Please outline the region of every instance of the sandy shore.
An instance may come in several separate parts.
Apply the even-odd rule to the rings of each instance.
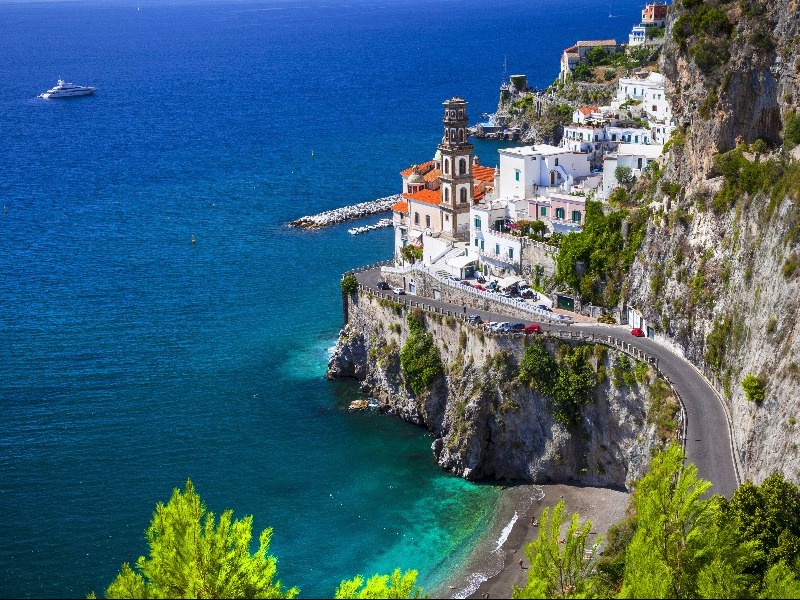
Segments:
[[[545,507],[553,507],[563,498],[568,519],[574,511],[580,513],[581,523],[590,518],[593,524],[590,540],[606,533],[609,527],[623,518],[630,495],[625,490],[556,484],[539,486],[530,485],[518,486],[504,490],[495,519],[486,540],[478,545],[463,567],[446,586],[433,592],[431,597],[474,598],[510,598],[515,586],[525,586],[529,563],[524,551],[524,546],[538,535],[538,527],[531,524],[531,516],[538,518]]]

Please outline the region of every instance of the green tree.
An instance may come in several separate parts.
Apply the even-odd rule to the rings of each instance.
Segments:
[[[633,170],[629,167],[623,166],[619,166],[615,168],[614,174],[615,178],[621,185],[628,186],[633,182]]]
[[[121,572],[106,591],[107,598],[293,598],[299,590],[295,587],[286,589],[275,578],[277,573],[276,558],[267,555],[272,529],[266,529],[260,534],[258,551],[251,556],[252,516],[233,521],[231,510],[224,511],[217,524],[213,513],[207,511],[189,479],[183,494],[176,488],[168,504],[158,503],[151,523],[146,532],[150,553],[150,558],[138,557],[135,571],[125,562]]]
[[[787,599],[800,598],[800,577],[797,572],[793,572],[784,562],[780,562],[769,569],[764,578],[764,586],[759,598],[766,599]]]
[[[351,273],[344,276],[340,282],[341,288],[343,293],[349,296],[355,294],[358,289],[358,283],[357,279],[354,274]]]
[[[713,517],[713,501],[702,498],[712,484],[697,477],[697,468],[692,464],[683,466],[684,454],[680,447],[673,444],[652,459],[649,472],[636,484],[632,501],[636,516],[636,531],[627,549],[625,575],[621,596],[625,598],[687,598],[696,596],[696,579],[702,564],[701,559],[708,549],[704,530]]]
[[[418,396],[422,395],[431,383],[444,372],[444,369],[439,352],[433,340],[432,334],[425,329],[424,320],[421,314],[413,312],[407,316],[410,334],[400,353],[400,359],[401,369],[409,388]]]
[[[400,569],[396,569],[391,575],[375,575],[365,581],[362,575],[358,575],[350,580],[342,581],[335,593],[334,598],[339,599],[393,599],[420,598],[422,590],[415,586],[418,571],[410,570],[402,574]]]
[[[423,259],[423,247],[421,246],[409,244],[405,246],[401,249],[401,255],[405,261],[412,264],[419,260]]]
[[[594,571],[594,559],[601,540],[590,546],[588,537],[592,527],[591,521],[587,521],[583,526],[579,526],[579,515],[574,513],[564,535],[560,533],[565,520],[564,513],[564,503],[562,499],[554,508],[551,519],[549,507],[544,509],[540,519],[538,537],[527,545],[525,552],[531,564],[526,586],[522,588],[514,586],[513,598],[554,598],[581,597],[586,590],[588,575]]]

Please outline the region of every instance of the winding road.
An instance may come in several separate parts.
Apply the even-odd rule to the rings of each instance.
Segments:
[[[686,414],[686,432],[685,447],[688,460],[697,466],[699,476],[713,483],[711,492],[730,497],[740,483],[734,459],[728,418],[721,400],[711,385],[687,359],[650,339],[631,336],[630,329],[620,326],[578,323],[568,326],[571,331],[617,338],[658,359],[658,369],[669,381],[682,400]],[[376,286],[381,277],[380,267],[355,273],[359,283],[377,292]],[[463,308],[450,303],[414,296],[408,297],[422,300],[426,305],[452,311],[458,315]],[[482,319],[492,321],[520,321],[502,314],[473,309],[468,313],[480,315]],[[539,322],[543,332],[565,330],[564,325]]]

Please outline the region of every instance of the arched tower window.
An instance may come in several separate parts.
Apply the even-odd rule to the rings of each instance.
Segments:
[[[466,160],[462,158],[459,162],[459,174],[461,175],[466,174]]]
[[[467,189],[463,187],[460,191],[460,202],[464,204],[467,200]]]
[[[451,128],[450,131],[450,140],[454,142],[456,141],[456,132],[454,128]]]
[[[465,140],[465,131],[462,129],[460,129],[459,132],[459,137],[461,142],[464,142]]]
[[[449,166],[450,162],[449,159],[446,158],[444,161],[444,172],[445,174],[449,174]]]

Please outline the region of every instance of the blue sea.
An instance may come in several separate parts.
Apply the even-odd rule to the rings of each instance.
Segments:
[[[505,59],[509,73],[525,73],[536,87],[556,79],[561,49],[579,39],[624,37],[638,18],[642,0],[569,0],[193,1],[124,0],[0,3],[0,301],[0,597],[79,597],[104,590],[123,564],[147,552],[144,533],[155,506],[191,478],[210,511],[253,516],[255,530],[274,527],[272,547],[283,583],[300,586],[302,596],[330,596],[341,579],[399,568],[418,568],[421,585],[430,590],[442,584],[488,530],[500,491],[450,476],[434,465],[427,431],[388,416],[345,410],[359,394],[356,384],[324,380],[325,364],[342,322],[338,280],[343,270],[391,256],[390,230],[350,237],[347,224],[315,232],[291,230],[285,224],[298,216],[397,193],[401,169],[432,158],[441,135],[441,102],[457,94],[467,100],[473,123],[495,107]],[[60,102],[37,99],[60,78],[98,88],[95,96]],[[496,143],[475,143],[483,164],[496,164]]]

